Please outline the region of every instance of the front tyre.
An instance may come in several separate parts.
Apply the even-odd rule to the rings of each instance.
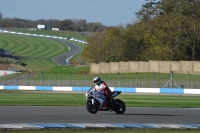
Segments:
[[[125,112],[126,108],[126,107],[123,101],[119,99],[115,99],[117,100],[114,100],[114,111],[118,114],[123,114]]]
[[[92,114],[96,114],[98,112],[100,105],[98,101],[96,100],[95,100],[93,105],[91,99],[88,99],[86,102],[86,107],[87,111],[91,113]]]

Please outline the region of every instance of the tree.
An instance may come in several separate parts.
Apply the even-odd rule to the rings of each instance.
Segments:
[[[142,19],[143,23],[147,23],[145,27],[149,30],[145,30],[149,32],[151,39],[155,38],[154,39],[159,46],[154,44],[153,46],[156,46],[156,51],[158,50],[163,51],[165,56],[161,56],[163,60],[175,60],[188,59],[186,58],[188,57],[184,56],[186,51],[186,45],[184,36],[184,32],[182,28],[183,20],[182,10],[182,6],[180,2],[180,0],[161,0],[161,1],[154,3],[156,2],[151,2],[147,3],[144,7],[148,9],[150,6],[151,12],[148,11],[150,10],[142,10],[142,14],[140,11],[138,14]],[[152,17],[147,17],[144,19],[145,17],[142,17],[146,15],[147,16],[154,16]],[[149,50],[155,47],[149,47]],[[152,45],[152,41],[148,43]],[[166,53],[168,53],[168,56],[166,56]]]
[[[11,25],[11,19],[9,18],[6,18],[2,19],[1,23],[1,27],[10,27]]]
[[[87,25],[87,21],[85,20],[72,20],[74,24],[73,24],[75,32],[76,31],[81,32],[86,30]]]
[[[2,22],[3,17],[1,11],[0,13],[0,27]]]
[[[122,35],[123,29],[120,28],[122,27],[111,27],[106,30],[106,37],[104,41],[103,46],[105,48],[104,57],[104,61],[107,62],[116,62],[120,61],[121,57],[121,52],[120,54],[122,43],[123,43],[122,40]]]
[[[141,26],[140,23],[137,23],[131,26],[127,29],[126,30],[123,35],[123,43],[121,51],[121,53],[122,57],[121,55],[123,61],[136,61],[145,60],[144,56],[143,55],[144,51],[145,53],[145,48],[143,35],[144,31]]]
[[[141,10],[140,11],[136,13],[137,17],[141,19],[141,20],[145,19],[143,20],[147,20],[155,17],[155,15],[156,17],[158,12],[157,7],[160,2],[161,1],[156,2],[156,0],[146,0],[147,2],[143,5]]]
[[[90,62],[98,63],[104,61],[102,57],[102,54],[103,56],[105,50],[102,47],[103,42],[105,39],[105,34],[104,32],[100,32],[98,33],[94,36],[93,36],[88,39],[88,43],[85,49],[82,54],[83,59],[84,59]]]
[[[185,53],[185,44],[183,40],[183,35],[182,24],[183,20],[182,13],[182,8],[180,3],[179,0],[163,0],[159,5],[159,10],[161,11],[158,17],[157,18],[157,23],[156,23],[158,27],[160,32],[157,35],[164,47],[168,48],[169,58],[167,59],[172,60],[181,60],[182,58],[182,54]],[[156,33],[155,31],[154,33]]]
[[[183,8],[183,14],[185,17],[183,18],[185,18],[183,22],[183,28],[187,37],[189,41],[188,40],[189,47],[188,51],[191,56],[191,60],[200,60],[200,27],[200,1],[198,0],[182,0]]]
[[[64,20],[60,22],[60,26],[59,26],[61,30],[72,30],[73,28],[73,22],[69,19],[65,19],[67,20]]]
[[[88,41],[88,43],[85,50],[84,50],[82,55],[84,59],[89,61],[98,63],[99,62],[113,62],[120,61],[120,51],[122,43],[121,40],[122,39],[121,34],[122,36],[121,31],[122,33],[121,29],[120,29],[116,27],[111,27],[103,31],[98,33],[94,36],[89,38]]]

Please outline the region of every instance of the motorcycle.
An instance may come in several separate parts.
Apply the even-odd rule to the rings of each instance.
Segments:
[[[104,94],[101,93],[96,90],[95,87],[91,87],[85,95],[86,97],[86,108],[88,112],[92,114],[96,114],[99,111],[112,111],[110,112],[114,111],[118,114],[123,114],[125,112],[126,108],[126,107],[123,101],[119,99],[113,99],[115,97],[119,95],[120,93],[121,95],[121,91],[113,91],[112,93],[112,101],[111,105],[110,103]]]

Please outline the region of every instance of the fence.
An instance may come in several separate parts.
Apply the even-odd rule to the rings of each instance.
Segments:
[[[15,85],[20,86],[70,86],[93,86],[93,78],[97,76],[101,76],[102,79],[111,87],[125,87],[154,88],[196,88],[196,89],[200,88],[200,75],[196,75],[188,73],[189,74],[183,74],[171,73],[165,74],[167,73],[154,73],[156,72],[148,73],[126,73],[128,74],[123,73],[103,74],[102,73],[98,74],[87,74],[89,73],[81,74],[71,74],[73,73],[65,74],[56,74],[58,73],[50,74],[46,74],[42,72],[40,73],[33,73],[35,74],[30,73],[20,74],[18,73],[0,77],[0,85],[5,86],[11,86]]]

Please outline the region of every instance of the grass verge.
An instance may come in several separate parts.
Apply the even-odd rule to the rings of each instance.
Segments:
[[[11,91],[1,90],[0,93],[1,94],[0,101],[0,106],[85,106],[86,99],[84,93],[73,93],[59,92],[45,91],[47,92],[41,91]],[[199,108],[200,106],[199,96],[178,95],[161,95],[155,94],[157,95],[143,94],[123,94],[123,93],[117,97],[116,98],[116,99],[120,99],[124,101],[127,107],[162,107],[181,108]]]

